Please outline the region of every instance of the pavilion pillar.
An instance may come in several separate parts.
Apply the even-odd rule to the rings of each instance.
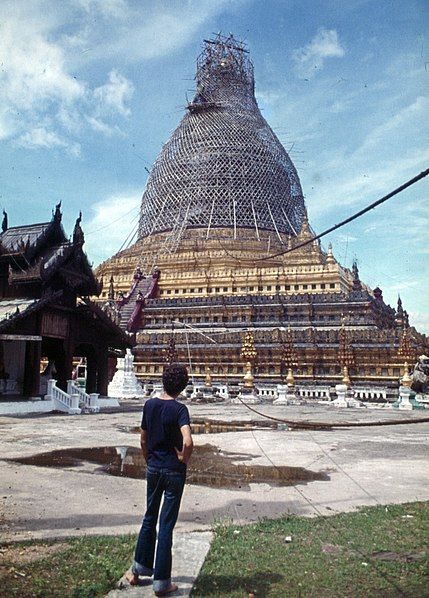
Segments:
[[[98,367],[97,388],[97,392],[102,396],[107,396],[107,391],[109,379],[108,374],[108,347],[102,347],[98,352]]]
[[[86,386],[86,393],[93,393],[98,392],[97,388],[98,374],[98,369],[100,357],[95,350],[87,355]]]
[[[25,359],[23,383],[23,395],[28,396],[35,396],[39,394],[40,384],[40,371],[41,349],[41,341],[27,341],[25,351]]]

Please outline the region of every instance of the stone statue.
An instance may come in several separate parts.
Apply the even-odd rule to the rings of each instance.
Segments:
[[[3,215],[2,228],[2,232],[4,232],[7,230],[8,226],[8,217],[6,212],[3,208]]]
[[[412,390],[418,393],[429,393],[429,357],[425,355],[421,355],[418,359],[413,371],[412,378],[412,382],[411,386]]]

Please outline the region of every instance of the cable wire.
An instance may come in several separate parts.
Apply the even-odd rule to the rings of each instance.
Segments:
[[[372,203],[366,207],[340,222],[327,229],[321,233],[288,249],[278,252],[269,256],[270,259],[290,253],[308,245],[360,217],[371,210],[385,202],[414,184],[429,175],[429,169],[427,169],[406,182],[378,200]],[[238,261],[248,261],[237,257],[224,248],[225,251],[229,256]],[[258,258],[251,260],[254,263],[261,261],[266,261],[267,258]]]
[[[85,236],[89,235],[94,234],[111,226],[122,219],[129,214],[136,210],[140,210],[140,206],[134,206],[134,207],[116,219],[101,227],[97,229],[89,231],[89,232],[85,231]]]
[[[271,416],[259,411],[243,401],[239,396],[235,397],[249,410],[266,419],[286,424],[295,429],[321,429],[344,428],[363,427],[386,426],[419,423],[425,423],[429,422],[429,417],[425,417],[416,419],[402,419],[399,421],[381,421],[359,422],[326,422],[298,421],[288,420]]]

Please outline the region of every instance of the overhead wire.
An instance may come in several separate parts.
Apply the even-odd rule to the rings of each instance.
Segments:
[[[424,178],[429,175],[429,168],[428,168],[387,194],[345,219],[325,230],[317,235],[313,236],[309,239],[287,249],[274,253],[269,256],[270,259],[282,256],[297,250],[314,242],[360,217],[393,197]],[[262,258],[248,259],[244,260],[236,256],[224,247],[223,248],[226,254],[237,261],[251,261],[254,263],[262,261],[266,261],[266,257]]]
[[[96,233],[109,227],[121,220],[126,216],[133,212],[133,211],[140,210],[140,206],[134,206],[133,208],[126,212],[121,215],[121,216],[105,225],[94,230],[90,230],[89,232],[85,231],[85,236],[91,235]]]
[[[326,452],[313,436],[310,431],[306,431],[310,437],[313,443],[317,445],[319,449],[343,474],[345,476],[351,481],[363,492],[380,507],[381,503],[371,494],[358,482],[347,472],[344,469],[330,454]]]
[[[132,228],[131,232],[129,233],[119,249],[117,253],[118,253],[126,246],[128,241],[133,239],[136,233],[137,233],[139,223],[138,214],[137,217],[134,219],[132,220],[137,220],[137,221],[136,225]]]
[[[288,420],[268,415],[252,407],[238,396],[236,398],[249,410],[266,419],[288,425],[297,429],[314,429],[347,428],[368,427],[402,425],[406,424],[423,423],[429,422],[429,417],[424,417],[416,419],[405,419],[390,421],[350,422],[345,422],[303,421]]]

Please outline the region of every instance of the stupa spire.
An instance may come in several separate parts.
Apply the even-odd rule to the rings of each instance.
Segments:
[[[262,231],[273,231],[281,242],[285,234],[296,236],[301,229],[305,213],[304,199],[296,170],[286,151],[261,114],[255,98],[253,65],[245,45],[231,36],[216,35],[213,39],[205,40],[203,51],[197,60],[196,93],[186,113],[158,157],[150,174],[142,200],[139,229],[139,240],[159,232],[171,232],[166,249],[171,253],[175,252],[187,228],[202,229],[202,235],[208,239],[219,228],[227,229],[233,239],[237,239],[242,229],[253,229],[258,240]]]

